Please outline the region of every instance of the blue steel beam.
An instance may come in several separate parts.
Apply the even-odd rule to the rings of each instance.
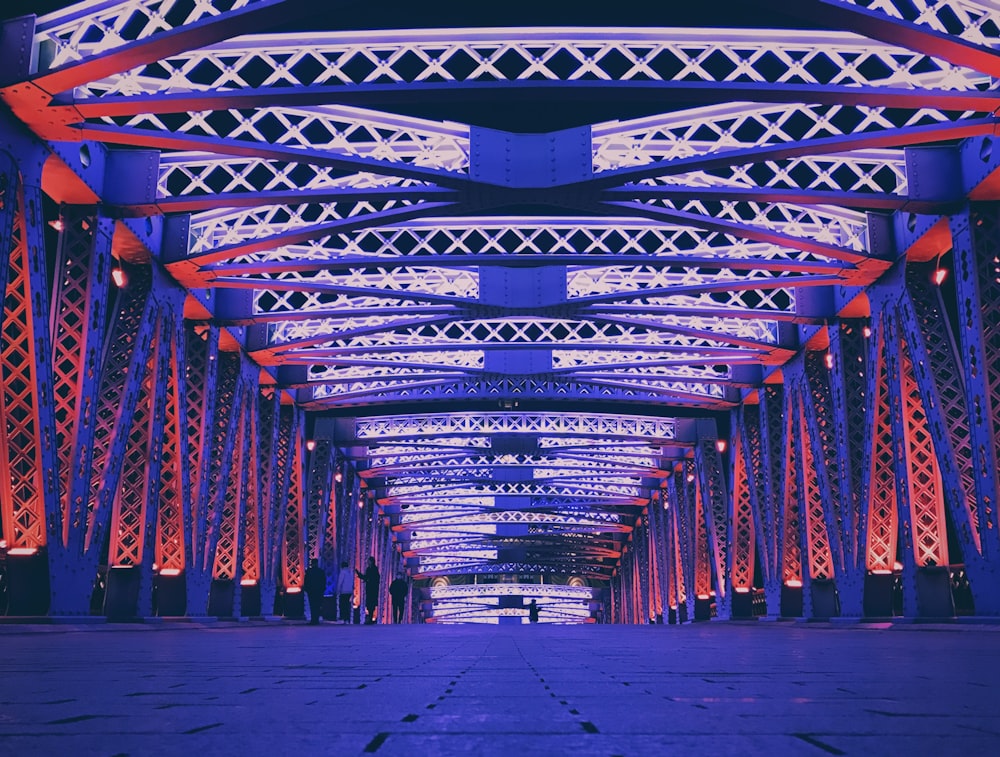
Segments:
[[[153,113],[160,114],[258,108],[269,106],[300,107],[327,105],[346,105],[389,109],[396,105],[488,93],[502,99],[504,91],[516,90],[519,102],[536,101],[554,105],[561,101],[578,102],[580,98],[600,98],[607,103],[637,99],[655,102],[664,112],[678,103],[694,104],[740,101],[768,103],[803,103],[865,107],[881,106],[908,109],[931,108],[948,111],[992,112],[996,105],[996,96],[989,92],[894,87],[716,81],[624,81],[611,79],[563,81],[538,80],[403,82],[322,86],[266,87],[93,97],[74,98],[66,102],[59,100],[43,109],[48,119],[68,125],[84,119],[117,118]]]

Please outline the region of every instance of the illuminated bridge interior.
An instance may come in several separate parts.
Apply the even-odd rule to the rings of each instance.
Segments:
[[[302,616],[306,566],[317,558],[334,591],[341,563],[355,578],[351,604],[363,610],[369,590],[356,575],[373,555],[381,572],[377,619],[389,621],[388,582],[406,575],[406,622],[528,623],[532,599],[542,623],[642,623],[764,616],[941,617],[1000,614],[997,442],[1000,422],[1000,147],[997,143],[1000,11],[987,0],[819,0],[704,3],[705,9],[584,10],[578,4],[510,2],[497,11],[459,2],[319,3],[302,0],[41,0],[14,6],[0,28],[0,274],[5,293],[0,332],[0,578],[0,610],[12,615]]]

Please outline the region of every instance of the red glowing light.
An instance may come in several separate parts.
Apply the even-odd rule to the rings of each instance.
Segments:
[[[316,444],[315,440],[311,440],[311,439],[306,442],[306,447],[308,451],[312,451],[316,448]]]
[[[831,352],[825,355],[825,364],[828,369],[832,369],[834,365],[834,358]]]
[[[933,282],[939,286],[946,280],[948,273],[947,269],[942,268],[938,268],[934,271],[933,278]]]
[[[872,330],[870,326],[865,326],[863,329],[863,334],[865,338],[870,338],[872,334]]]
[[[127,277],[123,269],[117,267],[113,268],[111,273],[114,284],[119,288],[123,288],[127,282]]]
[[[343,480],[343,475],[341,471],[337,470],[334,477],[337,483],[341,483]]]
[[[722,439],[717,440],[715,445],[718,452],[723,453],[727,450],[727,441]]]
[[[694,481],[695,479],[695,475],[691,473],[689,473],[686,478],[687,482],[690,483]]]
[[[58,218],[49,222],[50,227],[54,229],[55,231],[60,232],[64,231],[65,227],[65,223],[62,218]]]

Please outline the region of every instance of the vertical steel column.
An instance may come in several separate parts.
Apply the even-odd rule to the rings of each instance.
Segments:
[[[87,513],[95,433],[104,348],[108,326],[107,311],[111,295],[109,278],[113,220],[94,215],[92,209],[63,207],[60,219],[62,225],[55,268],[57,272],[51,315],[56,433],[59,453],[61,537],[49,542],[49,554],[52,589],[52,611],[56,614],[81,614],[89,611],[91,590],[97,570],[98,548],[85,555],[84,545],[87,531]]]
[[[324,546],[327,529],[330,496],[334,472],[334,447],[330,439],[312,439],[313,449],[308,453],[309,469],[306,486],[305,519],[305,549],[308,560],[322,558],[324,554]],[[321,560],[323,569],[328,570],[332,567]]]
[[[883,325],[887,387],[894,470],[897,534],[897,554],[901,556],[904,603],[904,614],[912,616],[917,614],[919,605],[916,574],[917,558],[913,548],[913,520],[908,498],[913,494],[909,466],[910,448],[908,415],[910,408],[902,382],[902,372],[905,368],[893,317],[890,312],[885,312]]]
[[[896,516],[897,511],[895,461],[889,395],[889,380],[885,358],[885,341],[886,337],[882,314],[878,313],[873,319],[872,325],[874,352],[873,381],[873,411],[868,427],[870,450],[867,456],[866,472],[867,484],[866,569],[875,575],[891,575],[895,568],[898,531]]]
[[[187,605],[185,584],[188,556],[191,551],[191,503],[190,476],[185,409],[187,378],[183,360],[185,353],[183,320],[181,316],[183,301],[175,301],[167,314],[166,340],[163,344],[166,378],[158,500],[155,559],[159,572],[157,576],[157,607],[153,610],[160,615],[184,615]]]
[[[114,488],[108,560],[108,576],[105,611],[109,617],[145,616],[151,614],[152,575],[150,550],[146,550],[146,537],[153,521],[151,502],[160,467],[163,412],[166,377],[163,348],[165,325],[161,314],[154,328],[147,361],[132,379],[140,383],[132,417],[122,419],[125,445],[119,482]]]
[[[731,599],[727,584],[729,557],[729,537],[728,528],[729,508],[727,490],[723,474],[721,457],[717,445],[715,428],[699,430],[699,439],[694,449],[699,478],[700,503],[704,509],[705,526],[711,575],[714,580],[715,598],[718,616],[729,618]],[[710,436],[702,436],[703,432]]]
[[[286,593],[286,605],[288,595],[296,595],[293,617],[301,617],[304,613],[304,600],[302,593],[304,582],[304,571],[303,496],[304,492],[303,479],[304,457],[304,421],[303,412],[297,407],[286,408],[282,407],[282,427],[283,437],[286,430],[285,417],[286,413],[291,417],[287,427],[289,435],[282,443],[287,446],[288,467],[283,559],[283,582]],[[286,615],[290,614],[286,606]]]
[[[835,436],[838,462],[836,481],[830,484],[839,489],[842,518],[838,529],[843,549],[844,561],[843,570],[838,576],[837,585],[844,616],[859,617],[863,614],[863,600],[865,576],[865,552],[862,535],[865,531],[863,513],[866,509],[863,500],[863,489],[867,419],[872,416],[873,408],[868,354],[871,331],[866,319],[857,318],[840,321],[839,327],[830,329],[830,354],[834,363],[830,373],[830,399],[831,433]]]
[[[65,206],[61,209],[59,238],[51,317],[56,429],[58,443],[61,492],[62,543],[70,552],[82,550],[83,529],[71,526],[84,520],[92,447],[89,442],[94,428],[94,412],[97,402],[110,282],[111,243],[114,227],[112,219],[97,216],[92,209]]]
[[[274,611],[276,590],[280,575],[280,562],[285,512],[283,494],[282,468],[279,460],[280,452],[279,436],[280,426],[280,393],[273,387],[261,387],[257,397],[260,444],[256,458],[260,467],[261,523],[261,581],[260,586],[262,614],[269,615]]]
[[[809,617],[827,618],[839,614],[833,580],[835,573],[831,532],[836,526],[836,520],[830,528],[833,508],[830,504],[830,495],[823,475],[822,442],[817,443],[818,432],[808,419],[809,413],[804,406],[809,404],[804,380],[800,389],[793,394],[795,405],[793,422],[795,429],[796,458],[799,463],[800,485],[803,518],[802,531],[808,568],[803,577],[808,584],[808,596],[803,596],[809,605]]]
[[[185,402],[191,494],[191,508],[190,521],[186,524],[190,537],[190,549],[185,571],[188,613],[202,615],[208,610],[211,575],[206,566],[207,561],[204,548],[209,496],[209,485],[212,457],[213,421],[215,417],[216,391],[219,361],[219,329],[213,326],[188,322],[185,333],[185,368],[187,393]]]
[[[785,385],[783,396],[781,447],[785,473],[782,478],[781,506],[779,540],[779,558],[781,569],[782,589],[781,616],[800,616],[809,611],[806,605],[808,594],[804,583],[808,580],[802,565],[801,492],[801,462],[794,436],[796,428],[792,421],[796,416],[796,392],[794,386]]]
[[[1000,369],[996,357],[1000,350],[1000,277],[996,261],[1000,256],[1000,213],[996,204],[977,203],[951,217],[956,293],[958,304],[958,325],[970,426],[972,459],[976,497],[980,507],[979,526],[984,567],[980,586],[971,585],[977,612],[989,612],[1000,603],[997,597],[1000,585],[1000,531],[997,520],[1000,507],[1000,484],[997,479],[1000,454],[997,435],[1000,430]]]
[[[249,387],[245,371],[242,370],[240,355],[236,352],[237,379],[231,402],[232,408],[226,421],[228,427],[225,434],[226,457],[219,469],[220,480],[214,506],[212,532],[215,542],[205,551],[212,556],[212,584],[209,614],[224,617],[234,617],[240,615],[237,585],[240,579],[243,525],[245,512],[246,476],[246,457],[248,453],[248,397],[252,397],[255,387]],[[224,374],[228,372],[226,363],[230,362],[228,353],[221,369]],[[221,409],[221,401],[217,407]]]
[[[265,614],[261,587],[263,571],[264,532],[263,527],[264,497],[258,456],[262,442],[260,430],[259,405],[260,387],[251,378],[251,387],[244,396],[246,419],[246,448],[243,453],[243,475],[244,481],[243,504],[243,540],[240,571],[239,592],[239,609],[242,616],[260,616]]]
[[[1000,588],[995,569],[984,556],[982,542],[991,537],[986,529],[989,519],[981,519],[976,494],[976,476],[973,465],[969,409],[963,372],[959,364],[957,348],[942,299],[940,287],[931,285],[927,272],[910,266],[907,273],[907,296],[899,303],[898,316],[901,333],[914,355],[926,355],[926,359],[913,361],[912,366],[932,438],[941,477],[945,501],[952,515],[963,562],[974,594],[977,614],[994,615],[1000,613]]]
[[[0,425],[0,510],[2,514],[2,534],[8,545],[9,611],[13,614],[46,614],[50,603],[46,564],[47,530],[59,537],[59,489],[57,448],[56,444],[48,302],[49,295],[43,226],[40,164],[28,174],[30,159],[22,163],[20,179],[17,168],[9,158],[2,163],[4,216],[0,239],[4,244],[0,258],[6,258],[5,276],[0,281],[5,288],[0,320],[0,410],[5,422]],[[8,226],[10,206],[14,204],[13,223]],[[46,524],[47,515],[52,515],[52,524]]]
[[[780,616],[784,579],[784,567],[782,561],[782,545],[785,479],[786,473],[784,455],[784,387],[780,385],[765,385],[760,392],[760,428],[763,496],[758,503],[758,521],[761,527],[762,560],[766,601],[769,615]]]
[[[727,567],[727,580],[732,593],[732,617],[752,617],[752,602],[755,561],[754,492],[754,481],[747,455],[749,445],[745,440],[751,432],[746,423],[746,407],[742,406],[734,413],[732,449],[732,467],[731,480],[732,484],[731,507],[729,522],[731,531],[730,538],[732,545],[730,563]]]

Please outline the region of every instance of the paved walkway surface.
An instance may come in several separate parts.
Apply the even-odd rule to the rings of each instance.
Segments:
[[[170,624],[131,626],[0,626],[0,754],[51,755],[269,754],[488,755],[696,755],[1000,755],[1000,627],[829,627],[799,624],[703,624],[682,626],[488,627],[245,624]]]

